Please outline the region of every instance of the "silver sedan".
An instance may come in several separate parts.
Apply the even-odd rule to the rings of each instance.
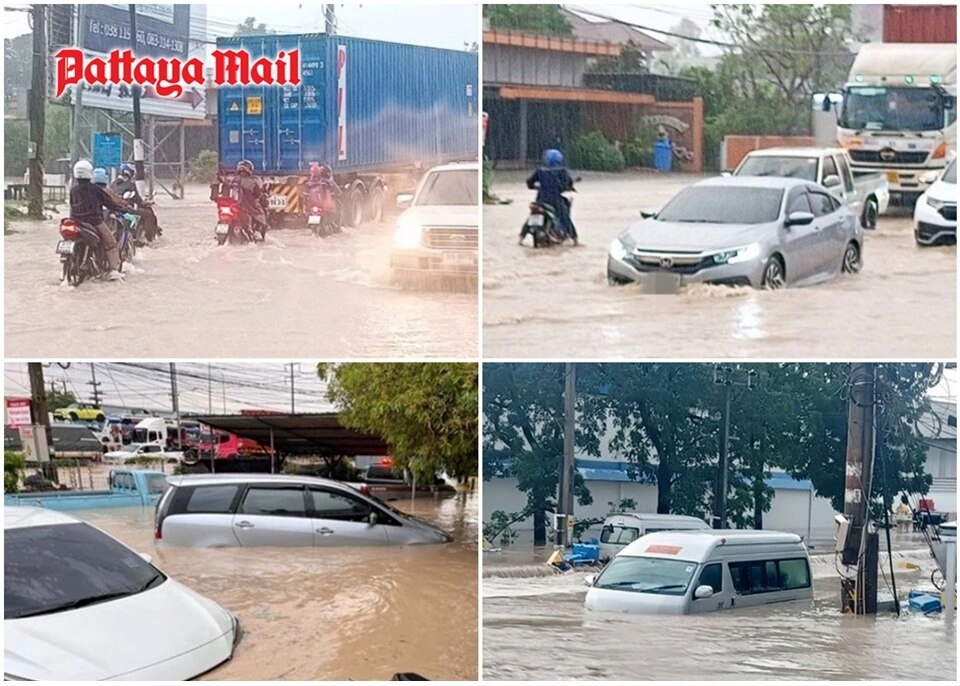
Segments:
[[[636,282],[651,277],[671,280],[677,284],[697,282],[750,286],[774,289],[790,285],[805,285],[833,278],[842,272],[855,273],[861,269],[863,237],[859,220],[825,189],[807,181],[787,178],[721,177],[704,180],[683,189],[658,212],[644,212],[642,220],[611,242],[607,264],[608,279],[612,283]]]

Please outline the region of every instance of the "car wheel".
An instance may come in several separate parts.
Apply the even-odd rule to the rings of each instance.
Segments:
[[[861,259],[860,248],[856,243],[851,241],[847,245],[843,255],[842,272],[852,274],[857,273],[861,270],[862,264]]]
[[[772,290],[782,289],[786,285],[785,268],[782,259],[779,255],[774,255],[769,260],[764,270],[761,284],[763,289]]]
[[[105,417],[102,413],[98,413],[96,417],[96,421],[102,423],[104,422],[106,418]]]
[[[78,414],[74,412],[70,412],[69,415],[69,419],[72,421],[77,421],[78,419]]]
[[[861,220],[863,228],[868,230],[872,230],[876,229],[879,211],[877,201],[873,198],[868,198],[865,204]]]

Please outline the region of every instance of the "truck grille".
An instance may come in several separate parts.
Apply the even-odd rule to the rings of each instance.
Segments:
[[[880,151],[856,150],[849,150],[850,157],[855,162],[859,162],[877,164],[913,164],[917,165],[925,163],[929,154],[927,151],[896,151],[885,149],[888,158],[891,152],[894,155],[887,160],[882,156]]]
[[[423,232],[423,242],[426,247],[451,251],[478,251],[478,230],[474,228],[458,227],[426,227]]]
[[[957,215],[956,211],[958,207],[954,204],[943,206],[940,210],[940,214],[946,219],[952,221],[956,221]]]

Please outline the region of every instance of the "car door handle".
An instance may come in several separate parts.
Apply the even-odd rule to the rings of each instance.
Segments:
[[[241,521],[235,524],[235,526],[239,528],[245,529],[254,528],[255,525],[247,521]]]
[[[321,534],[322,535],[330,535],[334,533],[335,532],[331,529],[326,527],[323,527],[318,529],[317,528],[316,532]]]

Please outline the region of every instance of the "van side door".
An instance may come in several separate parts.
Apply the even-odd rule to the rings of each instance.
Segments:
[[[248,486],[233,518],[234,533],[242,546],[313,546],[313,535],[311,521],[307,512],[304,486],[269,483],[255,483]]]
[[[392,518],[362,499],[340,490],[321,486],[309,486],[308,491],[308,499],[313,540],[314,546],[359,545],[384,545],[389,543],[388,530]],[[376,514],[376,522],[371,524],[371,513]]]
[[[690,598],[691,598],[689,614],[708,612],[730,608],[729,595],[729,589],[725,588],[723,564],[719,562],[710,562],[703,565],[692,587]],[[713,595],[708,598],[697,599],[695,595],[696,589],[704,584],[713,588]]]

